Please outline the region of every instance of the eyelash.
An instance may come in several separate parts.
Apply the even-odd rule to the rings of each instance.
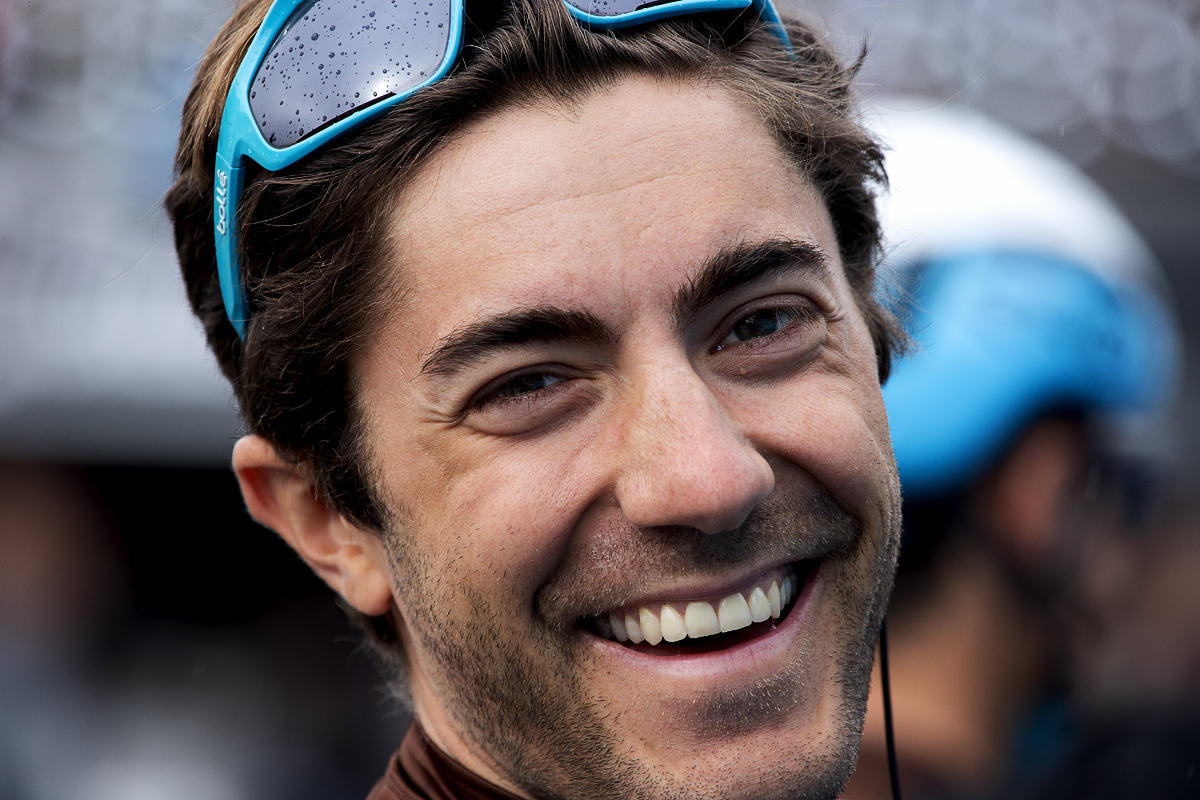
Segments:
[[[719,340],[710,349],[710,353],[714,354],[731,348],[752,349],[769,345],[796,333],[797,327],[812,323],[820,318],[820,312],[809,302],[797,300],[792,302],[766,305],[742,311],[735,316],[731,324],[724,328]],[[725,340],[733,334],[738,325],[756,316],[768,312],[774,312],[781,315],[785,314],[791,317],[786,324],[777,330],[756,338],[725,344]]]
[[[541,399],[561,386],[569,377],[546,367],[534,367],[512,375],[506,375],[486,386],[472,398],[467,411],[477,411],[488,407],[497,408],[526,406]],[[503,395],[505,389],[512,387],[522,379],[531,377],[547,377],[553,380],[547,385],[531,391],[510,395]]]

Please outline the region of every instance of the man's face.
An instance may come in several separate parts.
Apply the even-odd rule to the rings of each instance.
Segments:
[[[378,489],[395,514],[388,541],[392,585],[410,667],[415,710],[434,742],[487,778],[522,793],[566,797],[832,796],[854,765],[871,655],[896,553],[899,493],[870,335],[846,281],[828,214],[812,188],[788,167],[771,136],[720,88],[632,78],[571,106],[510,109],[474,126],[432,160],[399,202],[393,224],[394,263],[403,298],[356,368]],[[627,616],[659,644],[619,642],[611,620]],[[785,578],[796,585],[791,601],[772,607]],[[714,621],[734,630],[705,637]]]

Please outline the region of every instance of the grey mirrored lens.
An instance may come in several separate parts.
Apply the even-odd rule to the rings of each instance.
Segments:
[[[450,41],[450,0],[312,0],[298,7],[262,61],[251,85],[249,104],[266,141],[279,149],[293,144],[347,115],[385,98],[417,87],[439,69]]]
[[[630,13],[644,7],[668,4],[664,2],[648,2],[644,0],[567,0],[571,5],[584,12],[597,16],[613,16]]]

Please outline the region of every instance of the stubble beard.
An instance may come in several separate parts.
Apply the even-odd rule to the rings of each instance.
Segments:
[[[678,574],[702,574],[733,566],[761,563],[775,554],[811,550],[815,541],[828,552],[822,568],[840,610],[834,642],[835,679],[820,687],[805,686],[809,654],[802,654],[788,669],[751,687],[710,696],[696,708],[691,722],[707,736],[731,736],[762,729],[794,710],[805,691],[837,691],[834,728],[821,739],[811,736],[760,769],[756,777],[736,786],[684,783],[630,756],[614,728],[621,712],[611,700],[589,692],[585,679],[595,665],[587,655],[587,637],[573,626],[549,623],[537,610],[558,597],[604,593],[604,579],[592,575],[586,559],[572,559],[542,586],[533,602],[533,623],[519,630],[505,627],[505,611],[456,575],[450,575],[396,529],[386,535],[398,591],[405,602],[410,632],[441,671],[440,699],[478,753],[534,798],[627,798],[633,800],[696,800],[709,797],[798,798],[835,799],[854,770],[861,736],[875,646],[891,586],[899,534],[898,498],[892,503],[878,536],[864,535],[861,523],[822,490],[803,510],[768,500],[758,507],[730,540],[681,530],[676,537],[646,534],[647,550],[615,556],[618,560]],[[461,595],[453,605],[476,610],[466,620],[438,613],[437,597],[453,592]],[[674,538],[669,551],[648,544]]]

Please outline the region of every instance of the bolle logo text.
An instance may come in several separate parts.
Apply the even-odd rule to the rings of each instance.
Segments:
[[[217,169],[217,183],[215,187],[215,191],[217,199],[217,217],[216,228],[219,234],[225,235],[227,230],[227,223],[228,175],[224,170]]]

